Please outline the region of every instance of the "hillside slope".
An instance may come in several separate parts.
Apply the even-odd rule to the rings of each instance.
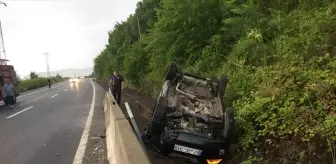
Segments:
[[[281,0],[276,1],[260,0],[200,0],[196,1],[188,0],[144,0],[138,3],[135,14],[129,16],[127,20],[116,25],[109,35],[109,42],[107,46],[95,60],[94,71],[98,79],[104,79],[117,69],[126,77],[128,84],[144,92],[156,95],[161,87],[167,66],[172,61],[176,61],[184,71],[196,72],[209,77],[225,74],[230,78],[230,84],[225,96],[226,104],[231,105],[234,109],[239,128],[239,139],[235,150],[246,163],[332,163],[336,163],[336,24],[336,2],[332,0]]]

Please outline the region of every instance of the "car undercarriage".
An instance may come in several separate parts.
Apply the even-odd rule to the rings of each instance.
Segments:
[[[218,79],[211,79],[188,73],[181,72],[176,64],[172,63],[169,67],[161,92],[157,99],[150,122],[145,130],[143,137],[144,142],[147,147],[151,147],[165,155],[174,154],[185,157],[195,159],[201,163],[209,163],[209,160],[218,160],[213,163],[220,163],[227,154],[233,134],[234,121],[232,109],[224,107],[223,98],[228,80],[226,76],[222,76]]]

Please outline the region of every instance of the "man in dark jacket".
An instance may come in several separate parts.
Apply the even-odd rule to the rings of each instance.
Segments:
[[[48,79],[48,84],[50,90],[51,87],[51,81],[52,80]]]
[[[112,94],[116,100],[119,105],[120,105],[121,99],[121,91],[124,87],[124,79],[120,74],[119,76],[118,71],[114,71],[114,75],[110,78],[109,86],[110,86]]]

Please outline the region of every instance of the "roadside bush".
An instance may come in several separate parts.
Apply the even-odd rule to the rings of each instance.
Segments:
[[[48,78],[40,77],[36,78],[30,79],[20,81],[19,84],[19,91],[22,92],[23,92],[39,88],[43,87],[48,86]],[[62,78],[51,77],[52,84],[53,83],[59,82],[63,80]]]

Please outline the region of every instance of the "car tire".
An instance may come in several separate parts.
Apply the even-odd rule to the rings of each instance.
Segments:
[[[170,81],[174,80],[178,73],[179,69],[178,70],[178,65],[174,62],[172,63],[168,66],[168,70],[166,75],[165,80],[170,80]]]
[[[224,96],[227,86],[228,82],[228,80],[227,76],[223,75],[221,75],[218,81],[219,83],[219,92],[221,96]]]

